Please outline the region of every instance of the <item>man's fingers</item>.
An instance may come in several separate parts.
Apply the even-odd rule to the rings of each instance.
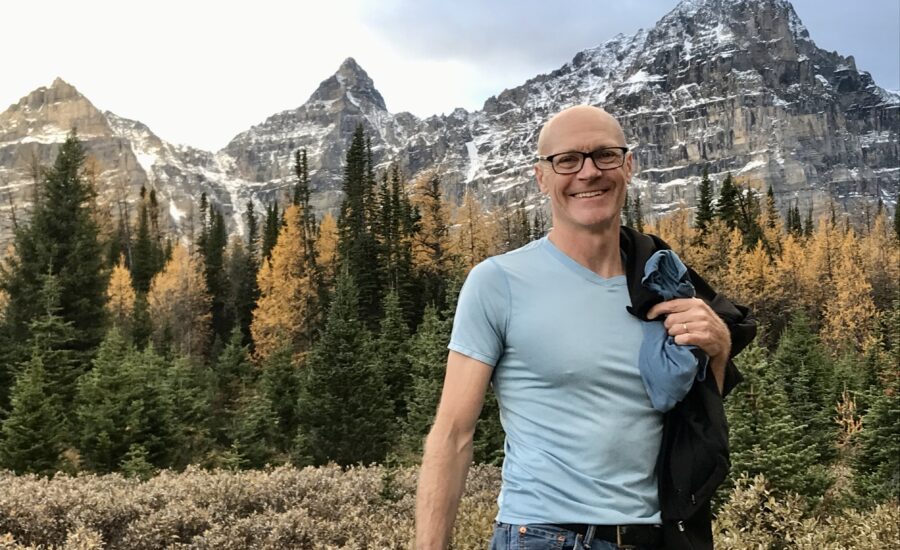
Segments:
[[[648,319],[653,319],[661,315],[668,315],[674,313],[686,311],[691,308],[698,306],[698,302],[702,304],[702,300],[688,298],[686,299],[675,299],[662,302],[652,307],[648,312]]]

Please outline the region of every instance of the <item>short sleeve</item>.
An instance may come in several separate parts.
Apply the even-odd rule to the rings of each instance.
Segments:
[[[449,345],[449,349],[492,366],[496,365],[503,353],[506,327],[509,311],[510,291],[506,276],[501,267],[493,260],[489,259],[474,267],[470,272],[460,292]]]

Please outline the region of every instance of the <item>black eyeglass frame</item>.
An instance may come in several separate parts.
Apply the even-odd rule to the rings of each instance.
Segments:
[[[619,168],[623,166],[628,153],[630,149],[626,147],[615,146],[617,147],[602,147],[589,152],[575,151],[567,151],[545,156],[538,156],[537,161],[549,161],[554,172],[560,175],[570,175],[578,172],[583,168],[585,158],[590,157],[595,167],[599,170],[610,170]],[[602,167],[598,165],[596,157],[593,155],[605,150],[618,150],[622,152],[621,163],[616,166],[612,166]],[[552,160],[561,155],[570,155],[575,154],[580,155],[581,160],[577,168],[566,172],[559,172]]]

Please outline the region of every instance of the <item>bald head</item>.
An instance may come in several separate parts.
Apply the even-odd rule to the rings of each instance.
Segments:
[[[589,140],[591,136],[604,136],[611,142],[602,144],[604,146],[625,146],[625,138],[623,130],[617,120],[605,110],[590,105],[579,105],[565,109],[551,118],[543,127],[538,137],[538,155],[548,155],[564,151],[586,151],[587,145],[578,145],[579,140]]]

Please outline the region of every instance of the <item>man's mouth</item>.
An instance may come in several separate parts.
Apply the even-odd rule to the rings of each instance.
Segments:
[[[591,191],[572,194],[571,196],[577,198],[587,198],[596,197],[605,194],[608,190],[597,190],[595,191]]]

